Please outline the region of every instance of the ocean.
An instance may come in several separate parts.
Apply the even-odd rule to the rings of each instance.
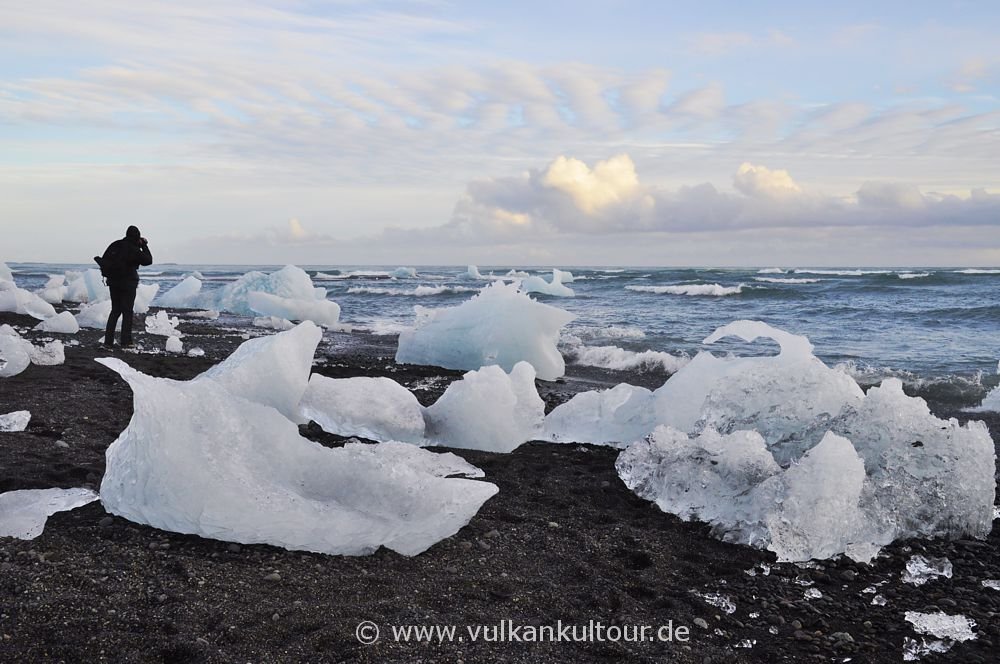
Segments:
[[[997,384],[1000,353],[1000,269],[934,268],[772,268],[732,269],[726,268],[560,267],[573,273],[574,298],[532,294],[535,299],[570,311],[578,317],[566,328],[562,345],[568,358],[607,368],[642,372],[671,364],[663,355],[691,357],[706,347],[700,342],[718,327],[739,319],[758,320],[810,339],[819,358],[829,365],[841,365],[863,384],[872,384],[887,376],[898,376],[908,384],[935,391],[935,399],[966,403],[975,401]],[[397,266],[312,266],[302,266],[342,309],[341,321],[380,334],[394,334],[414,321],[414,306],[443,307],[459,305],[489,281],[471,278],[466,266],[417,266],[413,277],[394,278]],[[143,282],[160,284],[161,294],[196,270],[203,278],[203,290],[218,289],[251,270],[271,271],[281,266],[164,265],[141,270]],[[19,287],[41,289],[49,276],[94,265],[9,263]],[[730,340],[713,345],[713,353],[773,354],[777,347],[771,341],[748,344]],[[478,266],[482,276],[503,276],[517,266]],[[527,273],[551,279],[551,270],[525,269]]]

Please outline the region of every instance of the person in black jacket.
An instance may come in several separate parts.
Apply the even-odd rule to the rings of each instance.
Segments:
[[[102,271],[105,275],[110,292],[112,307],[107,324],[104,345],[110,347],[114,345],[115,330],[120,317],[122,318],[121,347],[133,347],[132,330],[136,293],[139,282],[138,267],[151,265],[152,256],[146,239],[141,236],[139,229],[135,226],[129,226],[125,237],[114,242],[108,247],[101,262]]]

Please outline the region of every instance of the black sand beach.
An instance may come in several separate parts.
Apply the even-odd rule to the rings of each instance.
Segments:
[[[996,531],[985,541],[910,541],[894,543],[870,566],[842,559],[807,567],[774,563],[774,554],[717,541],[703,525],[683,522],[630,493],[614,472],[615,450],[598,446],[527,443],[509,455],[451,449],[483,470],[501,491],[456,535],[411,558],[383,550],[369,557],[338,557],[287,551],[265,545],[245,546],[164,532],[109,516],[98,503],[50,517],[44,533],[32,542],[0,538],[0,660],[87,662],[465,661],[530,662],[632,661],[685,662],[900,662],[904,638],[916,636],[902,615],[908,610],[960,613],[976,621],[978,639],[923,658],[924,662],[994,662],[1000,639],[1000,592],[982,587],[981,580],[1000,579],[1000,536]],[[99,331],[82,330],[60,366],[32,366],[18,376],[0,380],[0,413],[29,409],[33,417],[26,432],[0,434],[0,491],[57,487],[100,487],[106,448],[129,423],[133,396],[124,381],[92,360],[108,354],[98,346]],[[318,352],[316,371],[334,377],[387,375],[410,388],[426,406],[461,373],[394,364],[394,338],[328,333]],[[515,625],[661,625],[687,626],[688,642],[471,643],[466,626],[494,626],[507,619]],[[242,330],[189,320],[181,324],[186,348],[201,346],[207,354],[199,358],[144,352],[114,352],[139,370],[152,375],[188,380],[224,358],[243,341]],[[564,382],[538,384],[550,409],[578,391],[625,381],[659,387],[666,375],[580,371],[573,366]],[[906,559],[916,553],[950,558],[955,576],[916,587],[899,581]],[[391,625],[456,625],[463,642],[400,643],[392,638]],[[364,620],[380,626],[383,637],[373,645],[359,644],[354,630]],[[737,607],[730,615],[691,592],[728,595]],[[343,440],[308,425],[302,434],[328,446]],[[30,328],[34,319],[0,313],[0,322]],[[930,402],[937,415],[967,418],[950,405]],[[139,346],[160,350],[164,339],[139,333]],[[876,584],[887,604],[878,607],[863,589]],[[1000,440],[1000,417],[987,419],[994,440]],[[805,600],[806,582],[823,597]]]

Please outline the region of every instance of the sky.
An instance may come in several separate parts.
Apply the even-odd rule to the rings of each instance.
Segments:
[[[340,265],[389,264],[756,266],[996,266],[1000,264],[1000,8],[997,2],[836,2],[480,1],[112,0],[0,1],[0,261],[87,262],[132,223],[143,229],[157,262]]]

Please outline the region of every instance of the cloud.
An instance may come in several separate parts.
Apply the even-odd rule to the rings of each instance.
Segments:
[[[801,193],[800,187],[796,184],[787,171],[783,170],[771,170],[763,166],[756,166],[745,161],[738,169],[734,179],[734,185],[736,189],[748,196],[759,196],[773,198],[782,198]]]
[[[589,165],[578,159],[560,156],[543,168],[513,176],[471,182],[448,224],[420,232],[430,237],[449,238],[451,242],[494,238],[503,242],[578,234],[649,233],[699,233],[715,230],[748,230],[758,228],[783,228],[804,230],[839,229],[869,226],[907,228],[922,226],[961,227],[995,224],[1000,216],[1000,195],[974,189],[967,197],[922,192],[913,185],[887,182],[864,182],[851,194],[837,196],[805,190],[784,170],[743,162],[733,177],[735,192],[722,191],[709,182],[672,189],[641,182],[632,159],[625,154]]]

